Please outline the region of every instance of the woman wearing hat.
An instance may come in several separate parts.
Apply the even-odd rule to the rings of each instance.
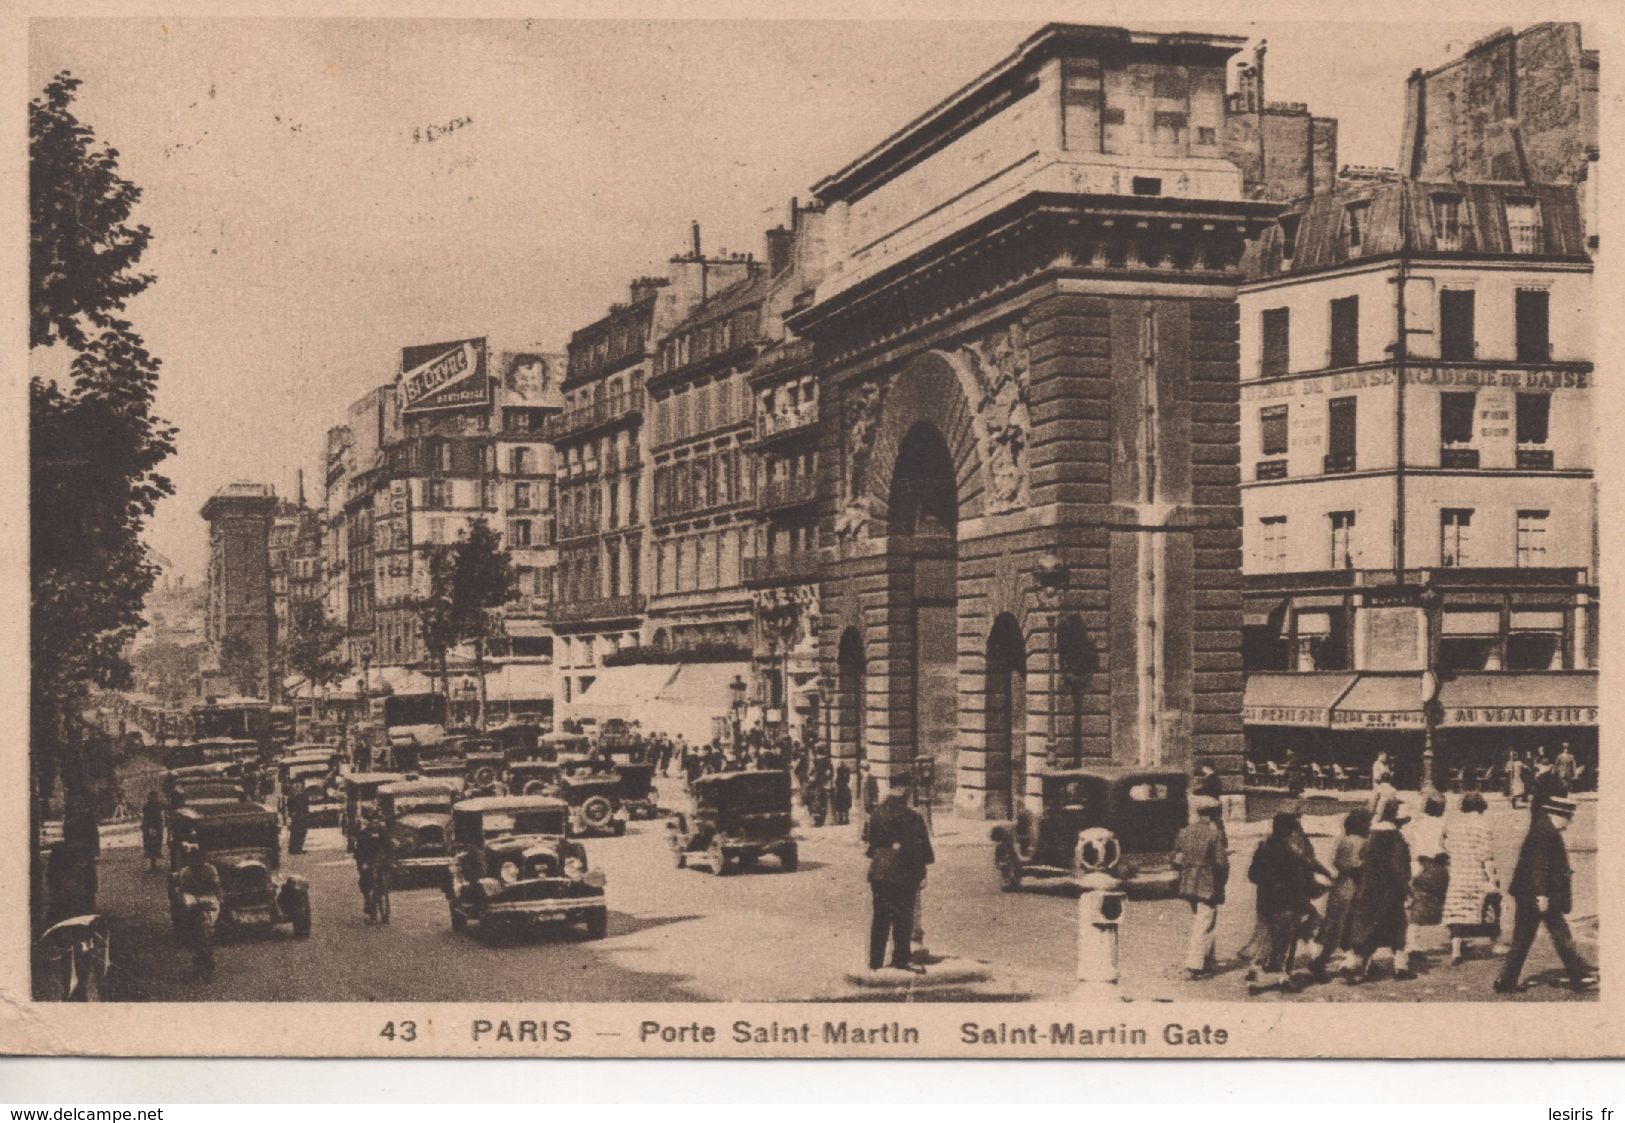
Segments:
[[[1396,973],[1401,977],[1409,977],[1408,963],[1403,962],[1407,923],[1406,902],[1411,880],[1411,857],[1408,844],[1400,830],[1398,799],[1390,798],[1382,802],[1363,852],[1359,885],[1354,895],[1351,941],[1355,959],[1350,983],[1364,982],[1369,976],[1370,964],[1376,950],[1387,948],[1394,954]]]
[[[1283,992],[1295,989],[1291,976],[1294,965],[1296,946],[1304,920],[1314,912],[1312,902],[1316,889],[1316,865],[1311,858],[1306,859],[1296,837],[1301,834],[1301,825],[1296,814],[1282,812],[1274,815],[1271,834],[1257,847],[1249,868],[1249,879],[1256,887],[1257,911],[1268,925],[1270,941],[1268,956],[1262,967],[1263,973],[1277,975],[1277,984]],[[1259,968],[1248,970],[1249,993],[1255,993],[1267,984],[1259,982]]]
[[[1450,856],[1445,845],[1445,819],[1446,801],[1442,793],[1430,788],[1424,795],[1423,815],[1408,824],[1405,831],[1412,858],[1410,898],[1408,908],[1407,944],[1397,969],[1409,972],[1412,955],[1419,950],[1421,929],[1443,923],[1443,908],[1451,875]]]
[[[1442,918],[1450,933],[1452,966],[1462,961],[1466,939],[1476,935],[1498,936],[1498,931],[1485,925],[1486,900],[1493,894],[1500,896],[1500,880],[1492,851],[1490,831],[1485,818],[1487,804],[1481,792],[1468,792],[1462,798],[1460,812],[1449,821],[1445,835],[1445,848],[1449,856],[1451,876],[1445,897]]]
[[[1325,915],[1316,937],[1319,949],[1311,966],[1318,981],[1327,981],[1326,966],[1333,954],[1350,952],[1351,942],[1353,904],[1359,881],[1364,848],[1370,833],[1372,815],[1366,809],[1356,809],[1345,815],[1343,835],[1337,841],[1333,862],[1336,877],[1327,899]]]

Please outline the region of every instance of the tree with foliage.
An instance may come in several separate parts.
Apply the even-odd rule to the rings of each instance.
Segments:
[[[55,76],[29,107],[31,243],[30,247],[31,347],[49,346],[59,340],[74,350],[84,351],[92,339],[86,329],[118,329],[126,326],[113,314],[155,280],[151,274],[132,272],[152,236],[148,227],[127,222],[142,191],[119,174],[117,149],[97,145],[93,131],[75,118],[70,106],[81,81],[65,71]]]
[[[315,699],[318,688],[324,689],[338,683],[348,674],[351,664],[342,651],[346,635],[345,629],[328,615],[321,601],[309,599],[290,601],[288,634],[284,646],[287,666],[306,680],[311,699]]]
[[[160,364],[119,312],[154,279],[133,269],[147,245],[151,231],[128,221],[142,191],[118,174],[117,151],[101,144],[71,110],[78,79],[59,73],[29,105],[30,177],[30,343],[37,350],[61,343],[76,354],[63,377],[30,379],[31,657],[31,755],[35,821],[61,779],[68,813],[64,832],[70,842],[97,845],[94,814],[87,814],[96,748],[80,716],[89,689],[129,689],[133,676],[124,652],[142,624],[143,602],[157,575],[140,538],[160,499],[173,493],[172,483],[156,470],[174,451],[175,430],[152,412]]]
[[[197,686],[201,668],[203,645],[160,642],[144,648],[133,656],[132,661],[137,677],[145,682],[145,688],[169,705],[178,705],[197,694]]]
[[[264,694],[265,680],[265,669],[260,653],[248,636],[233,631],[222,638],[219,650],[219,669],[236,694],[245,697],[256,697]]]
[[[459,640],[454,610],[453,577],[454,562],[453,547],[442,543],[430,543],[421,547],[427,581],[424,595],[414,600],[424,646],[438,668],[441,693],[447,700],[449,713],[450,694],[448,660],[449,651]]]
[[[457,639],[472,644],[479,689],[478,726],[483,729],[486,723],[487,687],[485,660],[489,640],[502,635],[502,621],[498,609],[517,595],[517,572],[499,534],[482,517],[475,520],[452,547],[452,603]]]

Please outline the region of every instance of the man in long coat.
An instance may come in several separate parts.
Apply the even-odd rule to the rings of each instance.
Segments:
[[[1192,923],[1185,964],[1186,976],[1192,980],[1209,976],[1214,969],[1217,908],[1224,903],[1229,866],[1225,835],[1218,825],[1222,809],[1218,798],[1198,795],[1191,803],[1190,821],[1179,833],[1175,842],[1174,865],[1179,875],[1178,895],[1191,905]]]
[[[1583,991],[1598,982],[1595,972],[1584,961],[1575,946],[1565,917],[1572,907],[1572,875],[1563,835],[1575,811],[1574,802],[1554,797],[1536,805],[1508,891],[1517,906],[1511,948],[1494,989],[1498,993],[1512,993],[1521,989],[1520,975],[1540,925],[1545,925],[1575,991]]]
[[[911,962],[911,943],[916,897],[925,878],[927,866],[934,862],[934,853],[924,818],[908,804],[908,775],[893,775],[888,797],[872,814],[866,826],[873,907],[869,952],[869,968],[878,970],[883,964],[889,933],[893,947],[891,967],[919,971]]]

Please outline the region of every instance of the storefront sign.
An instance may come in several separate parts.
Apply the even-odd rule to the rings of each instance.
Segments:
[[[1425,727],[1424,715],[1418,710],[1384,711],[1354,711],[1338,708],[1332,715],[1332,727],[1342,729],[1382,730],[1387,729],[1420,729]]]
[[[1405,372],[1406,384],[1469,388],[1502,388],[1514,390],[1589,390],[1590,372],[1583,370],[1491,370],[1479,368],[1436,367],[1412,367]],[[1295,397],[1311,397],[1393,385],[1396,380],[1394,368],[1382,367],[1307,378],[1292,378],[1275,381],[1243,383],[1241,396],[1245,402]]]
[[[1244,723],[1255,725],[1288,726],[1326,728],[1329,723],[1329,710],[1324,707],[1281,705],[1266,705],[1244,705],[1243,712]]]
[[[486,374],[486,341],[480,338],[405,348],[402,353],[402,372],[399,383],[400,406],[403,411],[424,411],[489,406],[491,389]]]
[[[1596,726],[1598,722],[1598,706],[1486,706],[1482,707],[1454,707],[1446,709],[1444,724],[1450,726],[1489,727],[1532,726]]]

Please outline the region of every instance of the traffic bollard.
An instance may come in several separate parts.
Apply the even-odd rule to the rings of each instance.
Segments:
[[[1126,899],[1122,880],[1117,877],[1120,848],[1115,836],[1103,828],[1091,828],[1080,833],[1077,851],[1080,889],[1077,930],[1077,997],[1084,999],[1110,999],[1118,996],[1119,970],[1118,959],[1119,927]]]

